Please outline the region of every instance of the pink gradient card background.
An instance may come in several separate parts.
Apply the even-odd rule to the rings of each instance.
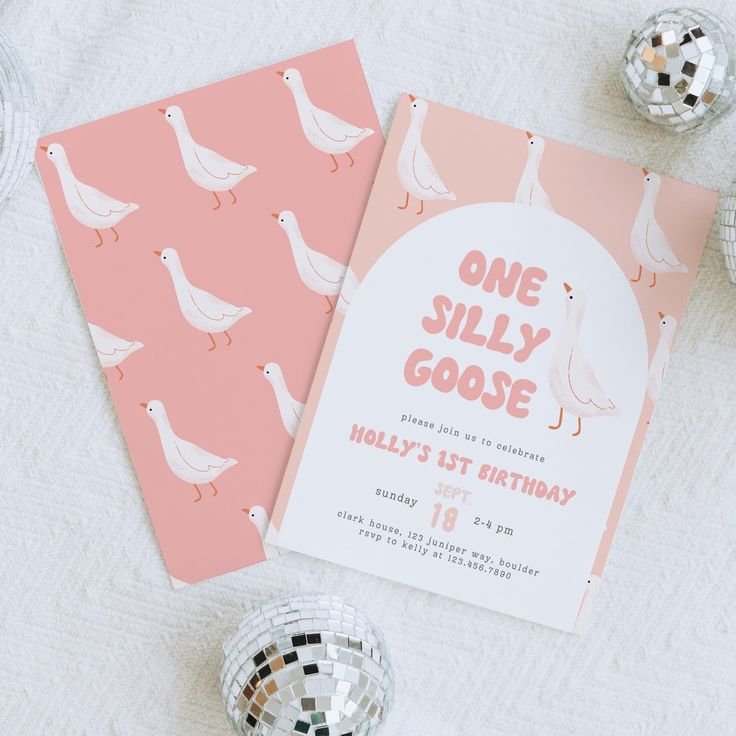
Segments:
[[[39,149],[36,160],[87,320],[121,337],[142,342],[145,346],[122,364],[126,378],[119,380],[114,369],[106,370],[109,387],[169,573],[178,582],[191,583],[264,560],[259,534],[240,508],[258,504],[271,511],[292,442],[281,422],[273,391],[256,365],[272,361],[280,364],[293,397],[305,401],[329,321],[324,297],[309,290],[298,277],[286,235],[269,213],[285,209],[294,210],[308,244],[343,263],[348,261],[383,145],[380,127],[352,40],[46,137],[39,144],[62,143],[77,178],[119,199],[136,202],[141,208],[119,222],[117,243],[109,230],[103,231],[104,245],[95,249],[96,233],[80,224],[68,211],[54,166]],[[351,151],[356,164],[349,169],[344,155],[335,174],[329,156],[310,146],[302,132],[292,95],[275,72],[288,66],[298,67],[314,104],[376,132]],[[174,133],[157,109],[172,104],[182,107],[193,139],[233,160],[256,166],[259,170],[234,188],[239,202],[231,206],[228,192],[221,193],[222,207],[213,212],[213,194],[195,185],[185,171]],[[194,504],[194,488],[172,474],[166,463],[155,426],[138,403],[153,399],[164,401],[174,432],[206,449],[239,462],[216,480],[219,494],[213,499],[204,485],[202,502]],[[176,247],[191,282],[227,301],[254,310],[231,328],[233,344],[227,347],[223,335],[216,335],[217,349],[209,353],[209,336],[189,325],[180,312],[168,272],[152,251]]]

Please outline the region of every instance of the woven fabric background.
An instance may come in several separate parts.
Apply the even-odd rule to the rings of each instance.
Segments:
[[[34,171],[0,215],[0,731],[5,736],[33,734],[225,736],[229,730],[218,695],[219,646],[247,606],[295,589],[337,592],[369,613],[385,632],[395,663],[398,697],[384,736],[697,734],[721,736],[736,729],[736,431],[736,292],[728,283],[714,226],[626,507],[587,636],[578,638],[294,554],[177,592],[170,588],[38,178]],[[42,106],[42,132],[51,132],[354,36],[385,130],[400,92],[407,91],[723,191],[736,171],[736,116],[707,133],[673,138],[638,118],[617,87],[615,67],[631,28],[659,7],[640,0],[393,1],[257,2],[146,0],[2,0],[0,24],[26,60]],[[730,0],[711,0],[707,6],[736,22]]]

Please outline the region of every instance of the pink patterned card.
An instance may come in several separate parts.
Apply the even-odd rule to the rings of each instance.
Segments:
[[[264,542],[270,514],[329,322],[346,307],[357,284],[345,269],[383,146],[379,125],[353,42],[346,42],[40,139],[36,161],[170,576],[175,585],[188,584],[260,561],[278,551]]]
[[[349,267],[361,282],[349,309],[332,321],[267,537],[282,546],[567,631],[584,630],[641,445],[657,399],[717,201],[717,193],[643,169],[414,97],[401,97]]]

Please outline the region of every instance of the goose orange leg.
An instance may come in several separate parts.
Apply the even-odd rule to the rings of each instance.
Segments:
[[[214,484],[211,482],[208,484],[211,486],[212,490],[212,497],[217,496],[218,491]]]
[[[200,501],[202,497],[201,491],[200,490],[197,484],[193,484],[195,489],[197,493],[197,498],[193,499],[195,503]]]
[[[582,417],[578,416],[577,425],[578,423],[577,431],[572,434],[573,437],[579,436],[581,433],[581,418]]]
[[[334,164],[334,168],[330,170],[330,173],[335,173],[338,169],[338,162],[334,155],[330,153],[330,156]]]
[[[421,215],[423,212],[423,204],[424,200],[420,200],[420,208],[416,213],[417,215]]]
[[[114,227],[111,227],[111,229],[115,237],[114,238],[114,242],[117,242],[119,239],[119,235]]]
[[[224,334],[227,338],[228,342],[225,344],[228,346],[232,344],[232,339],[226,329],[224,332]]]
[[[95,244],[95,248],[99,247],[103,245],[103,239],[101,234],[99,230],[95,228],[95,231],[98,237],[99,242]]]
[[[124,376],[123,371],[121,370],[119,366],[115,366],[116,369],[119,375],[119,379],[117,380],[122,380]]]
[[[216,343],[212,334],[211,333],[207,333],[212,343],[212,347],[208,349],[208,351],[212,351],[216,349]]]
[[[631,282],[636,283],[641,280],[642,274],[642,270],[643,270],[641,265],[639,265],[639,267],[638,274],[636,278],[630,278]]]
[[[402,210],[407,208],[409,203],[409,196],[410,196],[408,192],[406,192],[406,196],[405,201],[403,205],[398,206],[397,205],[398,209],[402,209]]]
[[[348,157],[350,161],[349,167],[353,167],[354,165],[354,160],[349,152],[345,152]]]
[[[562,424],[563,418],[563,414],[564,412],[562,407],[560,407],[558,422],[556,425],[552,426],[553,425],[548,425],[548,429],[556,430],[560,428]]]
[[[237,198],[233,191],[232,190],[228,190],[231,195],[232,199],[232,203],[230,203],[234,205],[237,201]]]
[[[215,207],[211,209],[216,210],[220,208],[221,204],[221,202],[216,192],[212,191],[214,192],[212,192],[215,198],[217,203]]]
[[[652,281],[650,285],[649,286],[650,288],[655,286],[656,284],[656,274],[654,271],[652,274]]]
[[[327,314],[331,314],[334,310],[334,306],[332,302],[330,301],[329,297],[325,295],[325,299],[326,299],[329,306],[329,308],[326,313]]]

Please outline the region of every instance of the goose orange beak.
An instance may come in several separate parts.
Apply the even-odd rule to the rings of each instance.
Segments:
[[[534,136],[533,135],[531,132],[527,131],[525,131],[525,133],[528,139],[530,139]]]
[[[272,212],[271,215],[274,219],[278,219],[279,217],[279,213],[275,212]]]
[[[278,70],[280,71],[276,71],[276,74],[281,77],[284,77],[284,71]]]
[[[162,115],[165,114],[166,111],[165,108],[158,108],[158,110]]]
[[[646,168],[642,167],[642,169],[641,169],[644,175],[645,176],[649,175],[650,171]]]
[[[246,507],[241,509],[244,513],[249,514],[250,512],[250,507]]]
[[[658,311],[658,315],[659,319],[664,319],[665,316],[663,312],[662,311]]]
[[[563,282],[563,286],[566,292],[569,293],[572,289],[572,288],[567,282]]]
[[[416,99],[417,98],[413,95],[409,94],[409,98],[411,102],[414,102]]]
[[[158,250],[156,250],[152,252],[159,257],[161,256],[162,252]]]
[[[45,152],[49,151],[48,150],[48,146],[40,146],[40,149]]]
[[[140,402],[139,405],[145,409],[147,409],[147,402]]]
[[[265,366],[263,365],[256,365],[256,368],[261,371],[263,372],[265,368]]]

